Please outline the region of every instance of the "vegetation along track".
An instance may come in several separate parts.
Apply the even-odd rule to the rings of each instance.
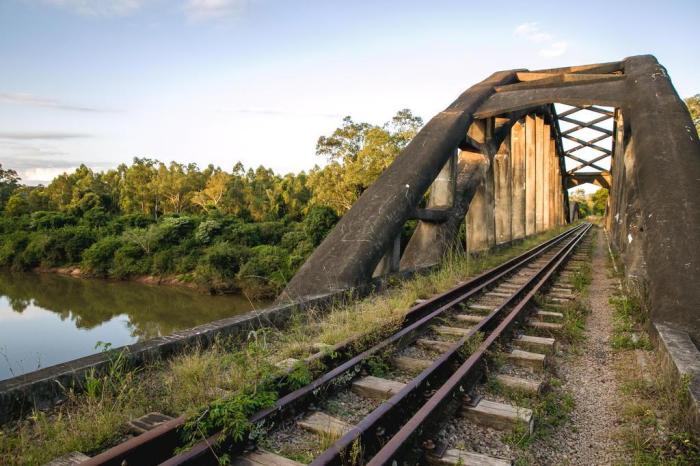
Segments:
[[[562,316],[555,313],[537,310],[531,305],[540,291],[548,290],[548,300],[563,303],[572,297],[570,285],[551,286],[552,280],[567,261],[590,228],[590,224],[582,224],[448,291],[416,305],[408,313],[400,330],[357,355],[351,353],[351,342],[327,348],[306,360],[305,364],[322,363],[328,370],[310,383],[298,389],[276,387],[283,395],[270,407],[259,410],[249,417],[248,432],[209,432],[201,428],[201,441],[186,449],[182,449],[183,427],[197,428],[197,420],[186,425],[185,417],[173,419],[92,458],[83,464],[215,464],[232,460],[234,464],[298,464],[296,460],[314,464],[390,464],[394,461],[414,461],[426,451],[432,460],[446,464],[456,455],[461,464],[470,464],[462,459],[467,453],[438,446],[434,435],[426,437],[424,432],[437,432],[436,425],[448,418],[444,414],[459,405],[465,416],[496,425],[532,425],[531,413],[470,395],[482,375],[487,358],[498,346],[513,345],[506,357],[515,364],[535,368],[544,364],[545,354],[528,352],[533,348],[552,349],[554,339],[524,335],[515,328],[522,325],[544,333],[562,325],[548,321]],[[535,381],[503,375],[498,378],[502,384],[528,390],[540,390]]]

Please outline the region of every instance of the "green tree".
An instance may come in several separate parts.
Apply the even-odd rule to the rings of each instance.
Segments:
[[[4,209],[6,203],[15,190],[19,187],[20,179],[16,171],[9,169],[3,169],[0,162],[0,211]]]
[[[696,129],[697,132],[700,133],[700,94],[696,94],[696,95],[686,98],[685,101]]]
[[[607,189],[602,188],[595,192],[591,195],[592,211],[593,215],[604,215],[606,210],[609,193]]]
[[[309,184],[313,192],[312,203],[331,207],[339,214],[346,212],[359,197],[394,160],[415,135],[422,125],[422,119],[412,114],[409,110],[405,109],[398,112],[392,119],[381,127],[367,123],[356,123],[349,117],[344,118],[342,126],[338,128],[329,136],[321,136],[317,142],[316,153],[326,159],[328,163],[323,169],[315,168],[310,175]]]
[[[9,198],[4,207],[4,211],[7,216],[12,217],[18,217],[22,215],[28,214],[30,211],[30,206],[28,200],[27,192],[22,190],[16,190]]]

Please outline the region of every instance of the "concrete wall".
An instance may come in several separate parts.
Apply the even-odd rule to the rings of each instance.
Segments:
[[[614,249],[620,254],[628,280],[634,283],[646,298],[653,321],[687,332],[697,346],[700,341],[700,144],[687,109],[673,87],[667,72],[651,55],[627,58],[624,63],[627,91],[626,104],[622,108],[618,121],[612,169],[612,185],[607,223]]]

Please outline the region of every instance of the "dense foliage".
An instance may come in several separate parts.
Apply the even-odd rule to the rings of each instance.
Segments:
[[[605,215],[609,193],[607,189],[601,188],[591,194],[587,195],[583,189],[580,188],[569,194],[570,200],[578,203],[580,213],[584,218],[590,215],[600,216]]]
[[[691,117],[698,133],[700,133],[700,94],[696,94],[696,95],[686,98],[685,102],[687,106]]]
[[[389,122],[382,126],[354,122],[349,116],[331,136],[319,138],[316,153],[329,161],[325,167],[283,176],[263,167],[247,170],[238,162],[229,172],[210,165],[203,170],[194,164],[165,163],[149,158],[135,158],[131,165],[123,164],[112,170],[96,173],[83,164],[72,173],[63,173],[46,186],[23,186],[14,170],[0,168],[0,265],[17,269],[79,267],[84,274],[124,279],[141,276],[175,277],[212,290],[229,290],[241,288],[254,295],[272,295],[281,288],[342,215],[410,140],[423,122],[406,110],[402,110]]]

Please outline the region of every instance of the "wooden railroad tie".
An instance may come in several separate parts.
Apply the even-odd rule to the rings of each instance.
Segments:
[[[484,317],[483,315],[467,314],[458,314],[454,316],[456,320],[467,323],[479,323]]]
[[[390,398],[399,392],[406,384],[397,381],[371,376],[366,376],[354,381],[352,385],[352,391],[358,395],[363,397],[382,401]]]
[[[416,340],[417,345],[429,350],[440,352],[445,352],[449,350],[454,344],[454,342],[449,342],[427,339],[421,339]]]
[[[425,459],[428,465],[433,466],[511,466],[513,462],[507,459],[492,457],[482,454],[455,449],[448,449],[440,457],[431,453],[426,454]]]
[[[519,391],[530,394],[537,394],[541,392],[545,383],[540,380],[531,380],[519,377],[516,377],[504,374],[497,374],[495,378],[499,384],[506,388]]]
[[[303,466],[303,464],[264,450],[258,450],[256,451],[250,452],[241,457],[234,459],[231,464],[233,466]]]
[[[484,313],[488,313],[492,312],[495,308],[493,305],[473,304],[472,304],[468,306],[468,309],[474,311]]]
[[[547,354],[551,354],[557,351],[557,346],[555,338],[524,335],[521,335],[513,340],[513,346],[514,346],[525,351],[532,351]]]
[[[350,430],[352,429],[352,425],[322,412],[314,412],[302,420],[297,421],[297,425],[302,428],[315,434],[338,438],[342,436]]]
[[[70,466],[77,465],[91,458],[81,452],[73,451],[74,452],[67,453],[55,459],[50,462],[45,464],[44,466]]]
[[[431,365],[432,365],[433,361],[425,359],[420,359],[403,356],[395,357],[392,361],[394,366],[401,370],[408,372],[421,372]]]
[[[533,412],[531,409],[518,407],[498,402],[481,399],[476,406],[464,405],[461,410],[461,415],[474,423],[482,426],[489,427],[499,430],[508,430],[522,425],[526,427],[529,434],[532,434],[534,426]]]
[[[550,322],[555,321],[562,320],[564,317],[563,313],[550,311],[537,310],[532,317],[539,321],[546,321]]]
[[[462,337],[466,335],[470,332],[469,328],[456,327],[446,326],[433,326],[432,329],[437,333],[441,335]]]
[[[541,372],[544,370],[546,357],[544,354],[530,352],[517,349],[513,349],[511,352],[506,354],[508,361],[517,366],[524,368],[533,372]]]

